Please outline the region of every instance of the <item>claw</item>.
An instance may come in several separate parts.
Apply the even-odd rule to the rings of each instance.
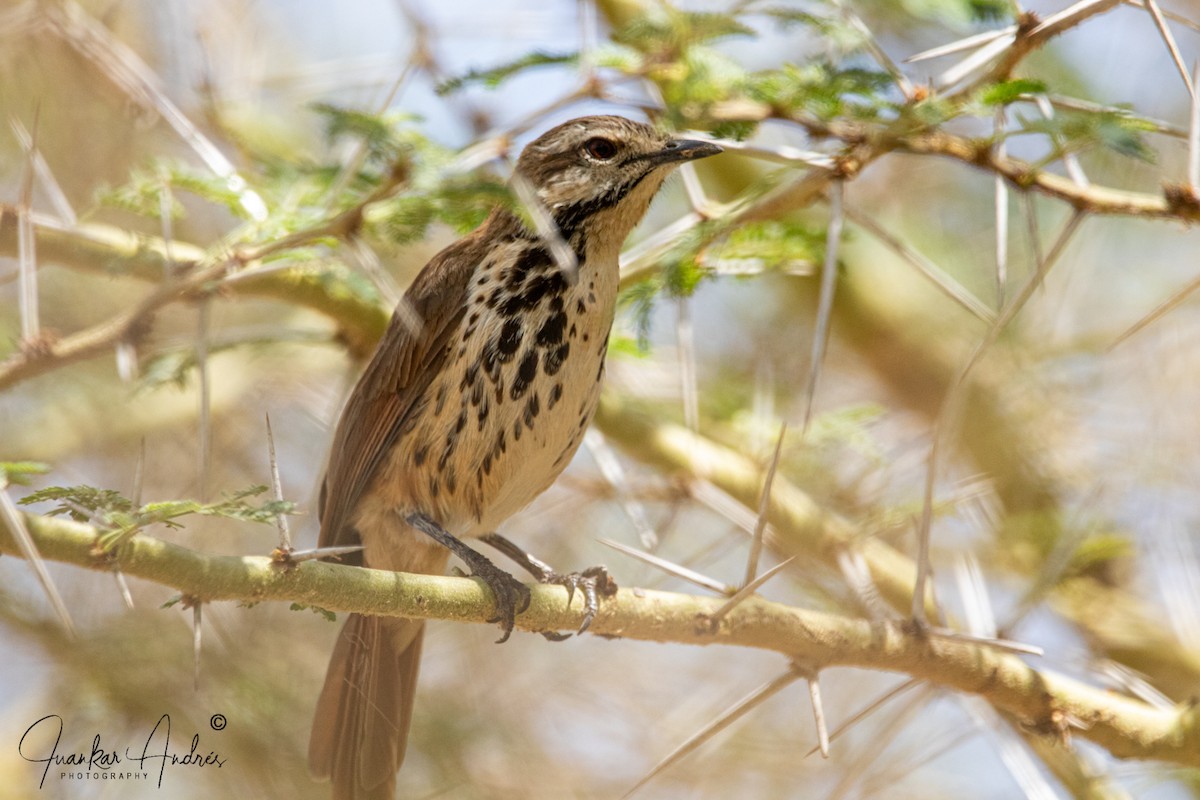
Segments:
[[[528,588],[507,573],[496,568],[484,569],[477,567],[473,572],[474,576],[482,579],[493,593],[496,611],[496,615],[486,621],[490,623],[499,623],[504,632],[497,643],[506,642],[510,637],[515,624],[515,616],[527,610],[531,601],[531,594]]]
[[[544,584],[557,584],[566,588],[569,609],[576,590],[580,589],[584,599],[584,614],[578,633],[582,634],[588,629],[598,611],[598,595],[611,596],[617,592],[617,585],[603,566],[591,567],[582,571],[563,575],[555,572],[547,564],[532,556],[504,537],[494,532],[479,536],[482,540],[514,560]],[[528,606],[528,594],[524,607]]]
[[[576,634],[582,634],[588,630],[598,611],[598,594],[609,596],[615,593],[616,585],[604,567],[592,567],[579,572],[575,572],[562,575],[552,573],[542,576],[541,583],[562,585],[567,591],[569,609],[577,588],[582,595],[584,600],[582,623]]]
[[[515,624],[515,616],[527,610],[532,602],[529,589],[504,570],[497,567],[485,557],[452,535],[426,514],[413,512],[405,518],[408,524],[421,531],[460,557],[471,570],[471,575],[482,579],[493,594],[496,614],[487,622],[500,624],[504,632],[498,643],[508,641]]]

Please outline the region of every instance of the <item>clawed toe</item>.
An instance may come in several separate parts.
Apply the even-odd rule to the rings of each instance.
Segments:
[[[603,566],[592,567],[582,571],[559,575],[544,562],[532,556],[504,537],[494,532],[481,535],[480,539],[512,559],[544,584],[562,585],[567,591],[569,608],[577,589],[584,598],[584,615],[578,633],[582,634],[588,629],[598,610],[598,595],[611,596],[617,592],[617,584]]]
[[[488,622],[499,623],[504,631],[498,643],[508,641],[515,624],[515,616],[527,610],[531,601],[531,594],[528,588],[505,571],[497,567],[485,557],[452,535],[425,513],[412,513],[405,518],[409,525],[424,533],[448,549],[464,561],[471,571],[471,575],[484,581],[493,594],[496,613]]]
[[[577,633],[582,634],[588,630],[598,610],[598,595],[610,596],[616,593],[617,589],[616,583],[603,566],[595,566],[582,571],[559,575],[551,572],[542,579],[542,583],[562,585],[568,592],[568,607],[570,607],[575,591],[579,590],[584,600],[584,615]]]
[[[504,571],[493,567],[491,569],[475,570],[473,575],[482,579],[493,594],[496,613],[488,622],[499,624],[504,633],[496,643],[503,643],[509,639],[515,624],[515,616],[526,611],[531,603],[531,594],[529,588]]]

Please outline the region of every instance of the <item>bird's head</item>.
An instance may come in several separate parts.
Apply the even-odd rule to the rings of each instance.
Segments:
[[[516,169],[529,183],[568,241],[580,230],[598,224],[620,244],[644,214],[652,198],[671,169],[681,163],[721,153],[721,148],[709,142],[673,138],[648,125],[617,116],[592,116],[574,119],[549,130],[527,146],[519,158]]]

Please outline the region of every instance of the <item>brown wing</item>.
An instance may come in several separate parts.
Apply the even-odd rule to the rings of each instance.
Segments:
[[[398,440],[406,419],[439,370],[447,354],[447,344],[463,316],[470,277],[486,253],[488,223],[436,255],[419,273],[401,303],[416,314],[395,313],[369,364],[348,399],[335,434],[319,504],[320,528],[319,547],[361,545],[350,523],[356,505],[388,453]],[[347,563],[360,563],[360,557],[343,559]]]

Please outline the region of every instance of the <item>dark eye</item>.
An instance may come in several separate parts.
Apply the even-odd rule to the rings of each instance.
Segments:
[[[584,145],[584,151],[592,158],[602,161],[606,161],[611,159],[616,156],[618,148],[616,144],[608,139],[600,137],[595,137],[586,141]]]

